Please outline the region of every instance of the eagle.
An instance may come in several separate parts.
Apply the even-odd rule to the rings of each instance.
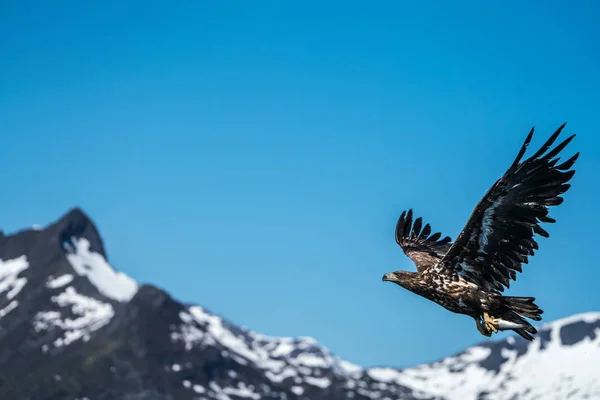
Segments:
[[[566,124],[566,121],[550,137],[535,154],[522,161],[534,133],[534,127],[530,131],[515,160],[506,171],[491,187],[475,207],[465,225],[455,241],[439,232],[433,233],[430,224],[424,224],[422,217],[414,218],[412,209],[402,212],[396,224],[395,240],[406,256],[412,260],[416,267],[416,272],[401,270],[384,274],[381,280],[392,282],[445,308],[454,313],[470,316],[475,320],[477,328],[482,335],[490,337],[493,332],[512,330],[528,341],[538,332],[526,318],[540,322],[543,311],[535,302],[535,297],[504,296],[502,292],[510,287],[510,280],[516,281],[517,272],[522,273],[522,267],[538,248],[535,235],[549,238],[549,233],[541,227],[541,223],[556,223],[549,215],[549,207],[559,205],[564,201],[562,195],[570,189],[569,182],[575,173],[573,166],[579,156],[579,152],[561,163],[558,154],[574,139],[575,133],[551,149]]]

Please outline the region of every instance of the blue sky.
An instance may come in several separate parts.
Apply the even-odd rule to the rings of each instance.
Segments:
[[[567,133],[579,134],[565,153],[582,152],[567,200],[551,213],[559,222],[547,228],[551,239],[540,239],[540,250],[507,293],[536,296],[547,320],[598,309],[600,269],[596,260],[600,158],[600,59],[599,3],[591,1],[530,3],[507,1],[497,5],[478,2],[381,2],[367,7],[364,2],[180,2],[168,8],[164,2],[29,2],[5,1],[0,4],[0,167],[1,173],[0,224],[7,233],[34,224],[48,224],[78,204],[96,221],[104,238],[112,265],[140,281],[158,285],[179,299],[203,305],[237,323],[269,335],[311,335],[347,360],[364,365],[404,366],[437,359],[482,340],[472,319],[448,311],[396,286],[381,282],[382,273],[397,269],[415,269],[394,242],[393,231],[398,215],[410,206],[436,229],[455,238],[478,200],[511,163],[530,128],[537,126],[532,147],[537,147],[565,120]]]

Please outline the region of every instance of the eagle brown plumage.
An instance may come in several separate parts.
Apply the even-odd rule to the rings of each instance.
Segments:
[[[416,266],[417,272],[397,271],[385,274],[382,279],[392,282],[441,305],[452,312],[468,315],[475,319],[478,330],[486,337],[500,330],[512,330],[528,340],[532,340],[536,330],[525,318],[539,321],[543,312],[535,303],[535,297],[503,296],[502,292],[507,288],[538,248],[535,236],[549,237],[548,232],[539,224],[556,222],[549,214],[549,207],[560,205],[563,201],[562,195],[570,188],[569,182],[575,173],[572,168],[579,155],[579,151],[560,164],[557,155],[575,138],[574,134],[550,149],[567,123],[563,123],[550,137],[537,152],[521,162],[533,136],[534,128],[532,128],[514,161],[501,178],[496,181],[476,206],[466,224],[454,242],[446,235],[442,240],[440,231],[433,234],[430,224],[423,225],[422,217],[413,220],[413,209],[402,213],[397,223],[395,234],[396,242]]]

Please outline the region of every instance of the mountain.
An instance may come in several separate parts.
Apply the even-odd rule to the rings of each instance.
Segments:
[[[200,306],[184,305],[153,285],[141,285],[111,267],[101,238],[95,225],[82,210],[75,207],[54,223],[44,228],[36,227],[8,235],[0,234],[0,399],[21,400],[103,400],[274,399],[355,400],[390,399],[600,399],[600,313],[581,314],[543,325],[536,341],[526,342],[519,337],[496,341],[486,341],[437,362],[404,369],[382,368],[361,368],[338,357],[309,337],[270,337],[240,328]]]

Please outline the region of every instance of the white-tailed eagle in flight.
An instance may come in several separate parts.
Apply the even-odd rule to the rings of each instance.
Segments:
[[[550,206],[560,205],[563,201],[562,196],[571,186],[567,183],[573,176],[576,170],[571,169],[578,157],[579,152],[560,164],[557,155],[572,141],[574,134],[550,149],[567,123],[561,125],[539,150],[528,159],[521,161],[533,136],[533,127],[513,163],[501,178],[495,182],[477,205],[454,243],[448,235],[442,239],[439,232],[433,234],[429,224],[423,224],[422,218],[413,219],[412,209],[402,213],[397,223],[395,235],[397,243],[416,266],[418,272],[400,271],[386,273],[382,279],[391,282],[439,304],[452,312],[467,315],[475,319],[478,329],[482,335],[488,336],[500,330],[512,330],[529,341],[537,331],[525,318],[540,321],[543,312],[535,303],[535,297],[503,296],[504,287],[509,288],[511,279],[516,280],[517,272],[522,272],[522,267],[539,247],[533,235],[550,236],[539,224],[556,222],[548,216]]]

